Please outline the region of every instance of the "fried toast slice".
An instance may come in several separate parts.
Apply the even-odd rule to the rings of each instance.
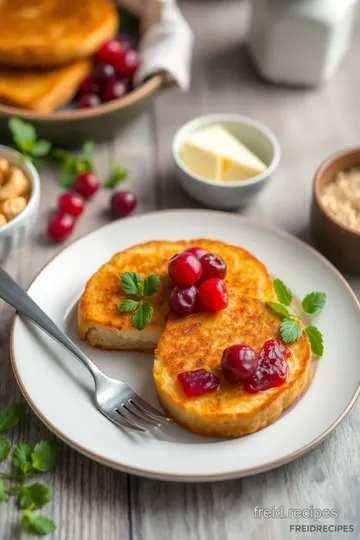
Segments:
[[[64,67],[46,70],[32,70],[20,71],[5,67],[0,67],[0,102],[9,105],[36,111],[42,113],[48,113],[60,107],[72,99],[76,93],[79,85],[91,70],[92,61],[84,59]]]
[[[284,410],[291,406],[301,395],[310,384],[311,351],[308,338],[305,334],[297,341],[287,347],[293,352],[289,360],[289,374],[287,383],[255,394],[247,393],[242,384],[237,385],[228,383],[221,373],[221,359],[224,349],[234,344],[245,343],[253,348],[259,353],[265,341],[269,339],[279,338],[279,330],[281,319],[261,300],[231,294],[228,308],[218,313],[199,313],[186,318],[170,318],[156,348],[153,374],[160,402],[169,415],[185,427],[198,434],[220,437],[238,437],[255,432],[274,422]],[[177,380],[177,374],[201,368],[206,369],[220,378],[220,388],[215,392],[195,398],[187,398]]]
[[[103,349],[124,350],[153,351],[164,329],[169,312],[168,299],[173,285],[168,275],[168,261],[174,255],[191,246],[200,246],[211,252],[221,255],[227,263],[228,269],[226,280],[230,296],[237,294],[269,300],[274,298],[272,281],[264,265],[246,250],[222,242],[203,239],[198,239],[191,241],[153,241],[134,246],[116,255],[107,263],[101,267],[87,283],[78,307],[78,327],[80,338],[88,341],[90,345]],[[153,308],[153,317],[150,323],[140,332],[134,326],[131,313],[120,313],[119,306],[126,297],[120,285],[120,275],[125,271],[138,272],[143,278],[154,272],[160,277],[160,286],[155,295],[149,298]]]
[[[42,68],[60,66],[93,55],[105,41],[113,37],[116,33],[119,23],[117,10],[111,0],[1,0],[0,5],[0,19],[1,23],[0,42],[0,63],[13,66]]]

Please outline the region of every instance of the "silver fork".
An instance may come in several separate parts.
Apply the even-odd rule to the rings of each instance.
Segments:
[[[57,326],[41,309],[32,299],[4,270],[0,268],[0,297],[23,315],[29,319],[76,357],[90,372],[95,382],[95,400],[98,408],[102,414],[119,427],[146,433],[150,427],[159,427],[161,423],[171,420],[146,402],[125,383],[108,377],[100,370],[69,337],[62,332]]]

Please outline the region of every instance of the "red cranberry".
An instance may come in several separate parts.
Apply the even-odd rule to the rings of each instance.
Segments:
[[[75,223],[74,217],[68,213],[58,212],[51,217],[48,224],[48,234],[51,239],[55,242],[60,242],[66,240],[70,236],[73,231]]]
[[[128,50],[131,46],[130,41],[126,38],[118,38],[106,42],[103,44],[96,54],[96,59],[103,63],[109,63],[115,66],[115,62],[118,57],[123,51]]]
[[[224,279],[226,275],[227,269],[227,265],[223,258],[216,254],[210,253],[206,253],[201,259],[201,263],[203,271],[203,279],[217,278]]]
[[[94,94],[99,95],[100,91],[100,86],[95,80],[94,76],[90,73],[82,82],[80,85],[79,90],[80,94],[84,95],[87,94]]]
[[[194,246],[184,250],[187,252],[192,253],[195,257],[199,259],[206,254],[207,254],[207,251],[205,249],[198,246]]]
[[[97,176],[92,172],[87,172],[80,174],[77,178],[75,182],[74,188],[76,192],[80,193],[84,198],[90,198],[99,190],[100,186],[100,182]]]
[[[187,397],[196,397],[219,390],[220,383],[218,377],[209,372],[204,369],[199,369],[191,371],[185,372],[178,375],[177,378],[183,389]]]
[[[205,281],[201,284],[199,289],[200,297],[201,302],[204,307],[212,311],[218,311],[222,310],[226,308],[228,304],[228,294],[226,285],[224,281],[220,279],[216,278],[212,278]]]
[[[124,75],[133,76],[137,70],[140,64],[140,56],[136,51],[132,49],[128,49],[119,54],[114,63],[115,68]]]
[[[95,79],[100,85],[110,80],[114,80],[116,76],[115,68],[110,64],[108,63],[100,63],[95,66],[95,67],[93,71],[93,75]]]
[[[113,194],[111,200],[111,211],[113,218],[125,217],[132,213],[135,208],[137,204],[137,198],[135,194],[129,191],[120,191]]]
[[[88,93],[90,94],[85,94],[79,99],[78,103],[78,107],[81,108],[95,108],[101,105],[101,100],[99,96],[97,94],[93,93]]]
[[[260,351],[258,368],[254,376],[245,382],[244,387],[250,393],[255,393],[279,386],[286,382],[289,368],[286,360],[291,352],[282,343],[277,340],[270,340],[265,343],[261,352]],[[284,352],[282,348],[286,349]]]
[[[185,317],[190,315],[198,311],[199,303],[199,292],[196,286],[192,286],[187,288],[185,287],[176,286],[171,292],[169,300],[169,304],[171,311],[180,317]]]
[[[59,209],[61,212],[70,214],[75,217],[80,216],[83,212],[85,205],[84,198],[80,193],[72,192],[68,192],[63,194],[59,197],[58,204]]]
[[[251,378],[256,373],[259,360],[256,351],[252,348],[244,344],[240,344],[231,346],[224,350],[222,357],[221,365],[224,376],[228,382],[233,384],[240,383]]]
[[[190,286],[195,284],[201,277],[202,272],[201,265],[199,261],[195,256],[187,252],[183,252],[172,257],[169,262],[169,275],[177,284],[185,286]]]
[[[122,81],[111,80],[107,82],[103,91],[103,100],[106,102],[123,97],[124,95],[128,93],[129,87]]]

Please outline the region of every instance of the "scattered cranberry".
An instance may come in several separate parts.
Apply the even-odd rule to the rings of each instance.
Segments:
[[[113,218],[124,217],[132,213],[132,212],[136,207],[137,203],[137,199],[135,194],[129,191],[120,191],[115,193],[114,193],[111,199],[111,210]]]
[[[193,254],[187,252],[183,252],[172,257],[169,262],[169,275],[178,285],[189,286],[193,285],[200,279],[202,274],[202,270],[201,265],[199,261]]]
[[[116,76],[115,68],[110,64],[108,63],[100,63],[95,66],[95,67],[93,71],[93,76],[94,78],[100,85],[110,80],[114,80]]]
[[[218,390],[220,383],[218,377],[209,372],[204,369],[199,369],[191,371],[185,372],[178,375],[177,378],[183,389],[187,397],[197,397]]]
[[[205,281],[201,284],[199,289],[200,297],[201,302],[204,307],[212,311],[218,311],[222,310],[226,308],[228,304],[228,294],[225,282],[218,278],[212,278]]]
[[[95,108],[101,105],[101,100],[99,96],[97,94],[93,93],[88,93],[90,94],[85,94],[79,99],[78,103],[78,107],[81,108]]]
[[[244,344],[240,344],[238,345],[234,345],[224,350],[222,357],[221,365],[224,376],[228,382],[234,384],[243,382],[254,376],[257,370],[259,361],[256,351],[252,348]]]
[[[261,352],[260,351],[258,368],[255,374],[252,378],[245,382],[245,389],[251,393],[255,393],[279,386],[286,382],[288,374],[288,365],[286,359],[292,353],[279,340],[270,340],[265,343]]]
[[[117,57],[113,64],[118,71],[125,75],[133,76],[137,70],[140,64],[140,56],[136,50],[132,49],[127,49],[129,50],[122,51]]]
[[[70,236],[73,231],[75,223],[74,217],[68,213],[58,212],[51,217],[48,224],[48,234],[51,239],[55,242],[60,242],[66,240]]]
[[[79,193],[73,192],[68,192],[63,194],[59,197],[58,204],[59,209],[61,212],[70,214],[74,217],[80,216],[84,210],[85,204],[83,196]]]
[[[176,286],[171,292],[169,300],[169,304],[171,311],[180,317],[185,317],[190,315],[198,311],[199,303],[199,291],[195,285],[187,288],[185,287]]]
[[[81,194],[85,198],[90,198],[99,190],[100,186],[100,182],[98,178],[94,173],[90,172],[86,172],[79,175],[76,180],[74,187],[75,191]]]
[[[121,81],[113,80],[109,80],[106,84],[103,91],[103,100],[106,102],[114,100],[124,96],[124,95],[128,93],[129,89],[125,82]]]
[[[130,41],[126,38],[118,38],[105,42],[96,54],[96,59],[103,63],[109,63],[115,66],[116,65],[116,61],[120,55],[131,47]]]
[[[187,252],[192,253],[195,257],[199,259],[206,254],[207,254],[207,251],[205,249],[198,246],[194,246],[184,250]]]
[[[95,80],[94,76],[90,73],[83,81],[80,85],[79,90],[80,94],[84,95],[87,94],[94,94],[99,95],[100,91],[100,85]]]
[[[226,275],[227,269],[227,265],[223,258],[216,254],[210,253],[206,253],[201,259],[201,263],[203,271],[202,277],[204,281],[204,279],[217,278],[224,279]]]

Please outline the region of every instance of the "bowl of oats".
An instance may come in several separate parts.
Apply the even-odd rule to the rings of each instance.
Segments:
[[[318,247],[324,254],[328,258],[343,271],[355,274],[360,274],[360,147],[341,152],[331,157],[323,163],[315,175],[311,216],[311,227],[314,239]]]

